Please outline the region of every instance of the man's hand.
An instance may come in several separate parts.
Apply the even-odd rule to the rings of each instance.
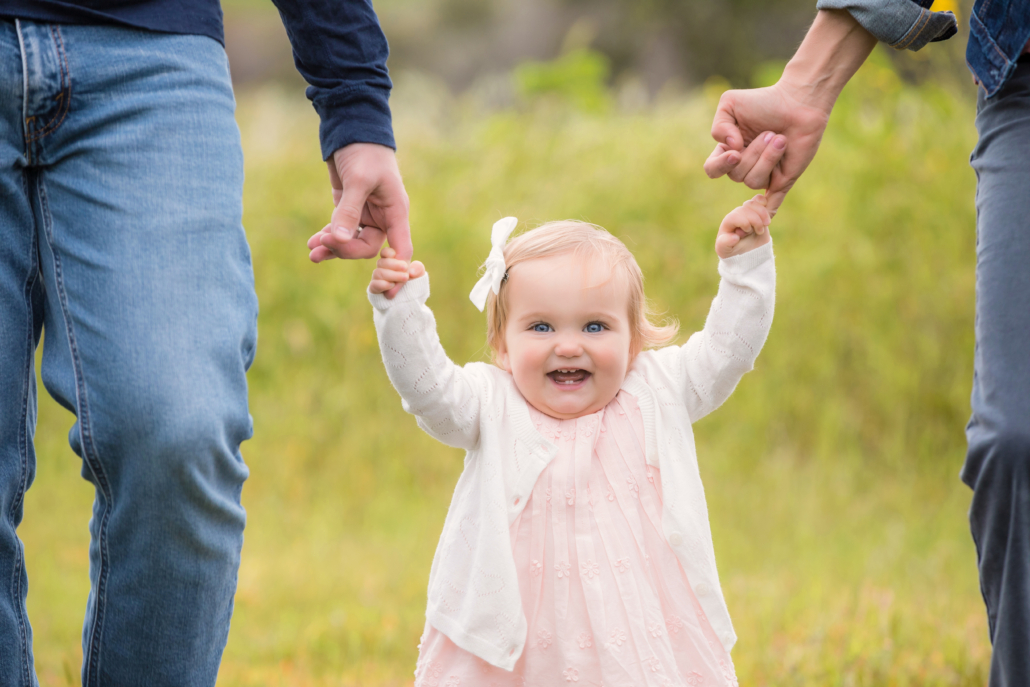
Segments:
[[[771,219],[766,197],[759,194],[733,210],[726,216],[719,227],[716,242],[716,252],[720,258],[724,259],[753,250],[772,241],[768,229]]]
[[[774,214],[788,192],[815,156],[829,117],[829,112],[800,102],[787,86],[780,83],[767,88],[727,91],[721,97],[712,128],[712,136],[719,143],[705,164],[705,171],[712,179],[727,174],[733,181],[745,183],[751,189],[767,189],[769,211]]]
[[[396,293],[408,280],[420,277],[426,272],[422,262],[416,261],[410,263],[397,257],[397,253],[390,247],[384,247],[369,285],[369,292],[376,294],[386,293],[388,298],[392,298]]]
[[[409,201],[403,185],[393,149],[376,144],[354,143],[337,150],[327,162],[335,207],[329,224],[309,239],[310,259],[316,263],[336,257],[348,259],[362,259],[374,257],[387,239],[401,260],[409,260],[413,253],[409,225]]]

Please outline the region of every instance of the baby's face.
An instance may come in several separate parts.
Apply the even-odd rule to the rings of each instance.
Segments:
[[[531,260],[518,264],[510,270],[507,283],[509,311],[503,338],[498,350],[498,362],[513,375],[516,386],[529,403],[545,414],[561,419],[575,418],[601,410],[616,396],[626,376],[633,357],[631,350],[632,333],[629,320],[629,296],[622,279],[607,272],[601,262],[568,254]]]

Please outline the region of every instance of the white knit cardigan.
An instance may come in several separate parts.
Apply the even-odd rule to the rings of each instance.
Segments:
[[[543,468],[555,457],[558,448],[540,435],[510,374],[495,366],[477,362],[460,367],[449,360],[439,340],[433,315],[425,303],[429,295],[428,275],[408,282],[392,300],[369,293],[384,363],[406,411],[415,415],[419,426],[441,442],[467,451],[431,568],[428,591],[427,621],[461,648],[500,668],[511,670],[523,651],[527,632],[510,538],[510,527],[524,507]],[[719,262],[722,279],[703,330],[691,336],[686,344],[641,352],[633,362],[621,389],[635,396],[644,420],[647,463],[660,469],[664,504],[662,530],[677,556],[706,615],[727,650],[737,641],[720,587],[702,484],[690,425],[722,404],[752,365],[767,336],[774,310],[775,270],[771,244]]]

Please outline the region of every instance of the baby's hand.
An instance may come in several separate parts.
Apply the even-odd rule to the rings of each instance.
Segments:
[[[415,279],[425,274],[425,267],[419,260],[410,263],[396,258],[396,251],[388,246],[385,246],[381,253],[369,285],[369,292],[376,294],[382,294],[402,285],[410,279]],[[396,294],[396,289],[393,294],[387,294],[388,299]]]
[[[724,219],[719,228],[715,246],[718,256],[723,259],[747,252],[771,242],[769,233],[770,215],[767,209],[767,198],[760,194],[730,212]]]

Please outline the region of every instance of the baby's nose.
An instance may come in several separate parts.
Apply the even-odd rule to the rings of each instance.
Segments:
[[[583,354],[583,348],[577,337],[563,337],[556,343],[555,352],[557,356],[568,358],[577,357]]]

